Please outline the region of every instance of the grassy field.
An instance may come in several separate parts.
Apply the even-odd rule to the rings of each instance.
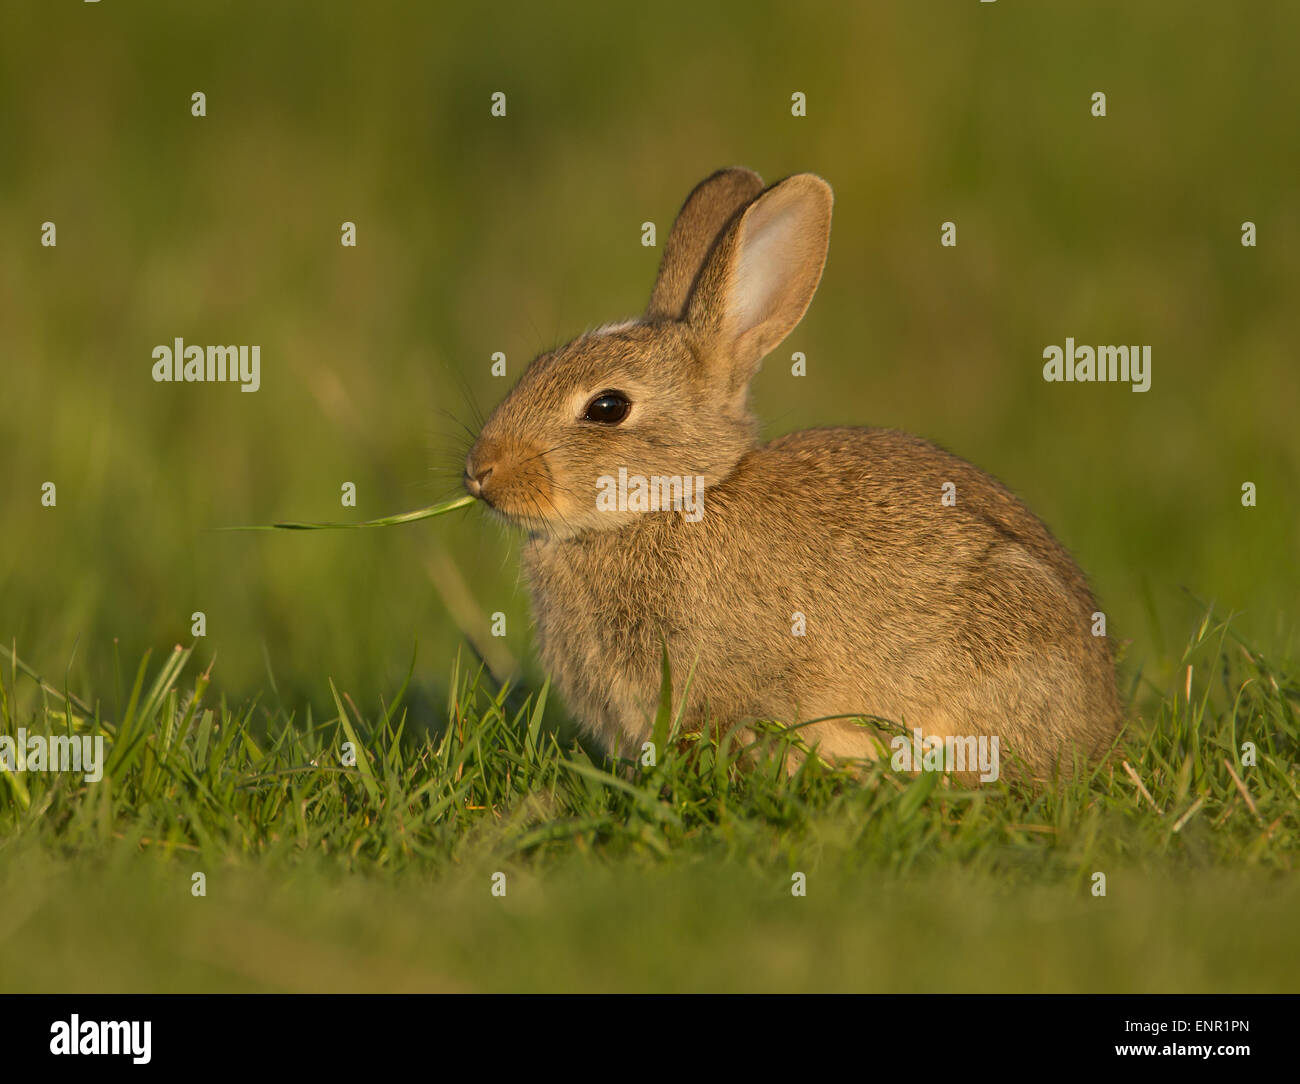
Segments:
[[[1300,445],[1298,438],[1300,84],[1292,76],[1300,19],[1296,4],[1052,3],[691,4],[468,7],[109,1],[7,6],[0,35],[0,447],[5,465],[0,580],[1,733],[103,735],[110,760],[102,782],[36,773],[0,777],[0,990],[431,989],[1298,990]],[[644,306],[662,249],[641,246],[643,222],[667,226],[694,182],[731,163],[776,177],[811,169],[836,192],[829,265],[807,318],[765,365],[754,391],[766,437],[817,424],[885,424],[933,439],[1004,480],[1051,526],[1091,577],[1116,645],[1130,723],[1123,750],[1092,778],[1034,793],[1002,783],[973,792],[868,766],[860,777],[812,765],[786,779],[779,735],[765,738],[765,767],[740,772],[735,753],[682,735],[652,773],[617,768],[583,745],[536,663],[515,537],[473,509],[395,529],[265,535],[213,530],[276,520],[374,519],[453,495],[472,430],[536,352]],[[1152,389],[1044,383],[1041,351],[1065,341],[1152,344]],[[151,350],[174,340],[261,345],[261,389],[154,383]],[[342,222],[357,224],[357,247],[339,245]],[[790,376],[792,352],[807,354],[808,376]]]
[[[1300,689],[1208,617],[1184,656],[1187,683],[1151,708],[1110,767],[1039,792],[1000,785],[965,791],[937,775],[897,776],[884,763],[832,769],[811,757],[791,776],[783,763],[798,739],[776,728],[745,747],[679,732],[663,699],[655,739],[668,753],[657,765],[606,764],[560,736],[548,718],[546,688],[530,694],[485,686],[483,668],[452,670],[450,699],[435,731],[413,729],[401,695],[368,713],[337,692],[333,718],[295,717],[280,705],[235,709],[215,699],[188,648],[137,674],[117,725],[79,714],[88,707],[46,688],[44,717],[26,720],[29,732],[104,733],[109,740],[104,781],[89,785],[65,774],[9,774],[0,800],[3,981],[8,990],[492,990],[1295,991],[1300,820]],[[17,729],[4,697],[6,733]]]

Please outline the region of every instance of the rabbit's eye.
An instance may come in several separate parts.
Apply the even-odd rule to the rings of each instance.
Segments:
[[[631,408],[631,403],[622,393],[615,391],[604,391],[588,404],[583,420],[612,425],[618,424],[626,418]]]

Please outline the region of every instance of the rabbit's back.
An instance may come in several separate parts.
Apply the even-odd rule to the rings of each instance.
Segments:
[[[685,717],[693,724],[767,718],[791,722],[844,714],[876,715],[933,735],[995,735],[1040,773],[1072,746],[1094,754],[1114,736],[1120,718],[1107,639],[1092,635],[1095,601],[1075,563],[1045,527],[1000,483],[959,458],[913,436],[888,430],[841,428],[793,433],[747,453],[724,481],[707,488],[697,523],[676,514],[648,514],[622,529],[531,541],[524,551],[543,659],[579,718],[626,753],[646,738],[659,688],[661,643],[667,642],[678,693],[694,666]],[[845,721],[809,727],[808,737],[832,755],[869,755],[872,746],[864,731]]]

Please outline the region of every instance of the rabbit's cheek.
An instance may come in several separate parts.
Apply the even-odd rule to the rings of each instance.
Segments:
[[[567,534],[591,524],[593,504],[592,496],[582,486],[549,463],[547,457],[535,453],[514,457],[514,462],[503,465],[500,476],[494,471],[489,492],[484,495],[499,513],[546,533]]]
[[[581,495],[574,492],[573,488],[561,479],[557,480],[549,476],[538,486],[539,498],[546,511],[549,518],[566,522],[571,522],[587,508],[587,502],[581,499]]]
[[[505,514],[528,520],[546,520],[556,513],[554,488],[546,471],[531,460],[510,470],[502,479],[493,496],[493,504]]]

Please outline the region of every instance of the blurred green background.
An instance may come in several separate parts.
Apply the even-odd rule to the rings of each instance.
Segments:
[[[458,642],[505,611],[508,653],[536,675],[514,537],[476,510],[384,532],[229,535],[208,528],[281,519],[369,518],[425,505],[454,492],[477,409],[489,409],[537,351],[644,306],[662,250],[640,246],[641,222],[655,221],[661,241],[689,188],[717,167],[743,163],[771,179],[810,169],[831,182],[837,199],[828,271],[806,320],[764,366],[754,394],[768,436],[815,424],[882,424],[926,435],[1002,478],[1056,531],[1091,576],[1132,675],[1170,665],[1204,599],[1243,613],[1237,626],[1266,649],[1289,650],[1300,593],[1297,435],[1300,250],[1300,85],[1295,78],[1300,9],[1294,4],[975,3],[536,5],[101,3],[5,5],[0,42],[0,437],[5,469],[0,636],[41,672],[111,706],[114,647],[131,673],[141,652],[190,641],[190,613],[204,610],[215,685],[236,700],[274,686],[286,703],[329,704],[328,675],[360,698],[393,691],[419,642],[417,685],[435,695]],[[262,389],[153,383],[151,350],[179,336],[194,344],[261,344]],[[1042,349],[1072,336],[1080,343],[1150,343],[1153,388],[1043,383]],[[357,223],[358,247],[339,245],[341,222]],[[957,223],[958,247],[940,247],[940,224]],[[358,485],[357,509],[339,507],[344,481]],[[508,355],[508,379],[489,375],[494,351]],[[1244,220],[1258,224],[1258,248],[1239,243]],[[492,92],[507,93],[507,117],[489,116]],[[1242,482],[1258,485],[1258,507],[1241,507]],[[1107,93],[1106,118],[1090,116],[1090,94]],[[808,355],[807,377],[789,375],[794,350]],[[56,509],[39,504],[44,481],[58,484]],[[45,220],[57,223],[57,248],[39,244]],[[190,116],[192,92],[207,94],[207,117]],[[807,117],[791,117],[794,91],[807,94]]]

